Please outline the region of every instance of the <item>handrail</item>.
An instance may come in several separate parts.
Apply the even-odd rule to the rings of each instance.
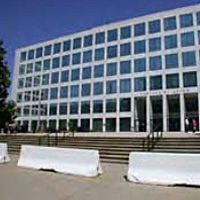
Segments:
[[[158,130],[156,131],[152,130],[143,141],[142,143],[143,151],[150,151],[154,148],[156,143],[157,143],[160,138],[162,138],[163,134],[163,132]]]

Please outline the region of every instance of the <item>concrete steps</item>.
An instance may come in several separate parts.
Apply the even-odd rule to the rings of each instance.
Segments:
[[[58,137],[56,142],[56,137],[52,135],[49,139],[45,136],[34,136],[30,135],[24,136],[16,135],[18,136],[0,136],[0,142],[7,142],[8,144],[9,153],[14,154],[19,154],[20,150],[20,146],[25,144],[30,145],[55,146],[63,148],[67,147],[67,148],[90,149],[95,149],[100,151],[100,158],[102,162],[119,163],[123,164],[127,164],[128,162],[129,153],[133,151],[143,151],[142,146],[144,138],[142,137],[104,137],[106,138],[100,137],[74,137],[76,138],[70,137]],[[184,138],[179,137],[161,138],[156,144],[152,152],[166,152],[187,153],[200,153],[200,137],[187,137],[189,138],[183,137]]]

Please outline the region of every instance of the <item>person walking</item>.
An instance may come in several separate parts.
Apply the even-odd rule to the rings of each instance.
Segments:
[[[189,119],[187,118],[185,118],[185,122],[186,134],[189,130]]]
[[[193,133],[197,131],[197,120],[196,119],[192,119],[192,123]]]

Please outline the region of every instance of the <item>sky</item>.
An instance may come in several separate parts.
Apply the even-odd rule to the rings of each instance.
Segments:
[[[20,47],[31,45],[43,41],[66,35],[83,30],[108,23],[114,22],[161,11],[192,5],[200,3],[200,0],[122,0],[0,0],[1,3],[0,8],[0,39],[3,40],[5,49],[7,50],[7,54],[5,58],[8,63],[9,68],[12,74],[14,63],[15,50]]]

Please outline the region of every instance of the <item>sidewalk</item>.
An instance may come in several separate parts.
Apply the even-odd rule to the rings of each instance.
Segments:
[[[111,164],[102,164],[104,172],[101,176],[94,178],[86,178],[77,176],[40,171],[16,167],[17,158],[16,156],[11,156],[12,162],[7,164],[0,165],[0,199],[3,200],[103,200],[168,200],[199,200],[200,194],[200,188],[180,187],[170,187],[156,186],[136,184],[128,182],[124,179],[124,175],[126,175],[127,165]]]

